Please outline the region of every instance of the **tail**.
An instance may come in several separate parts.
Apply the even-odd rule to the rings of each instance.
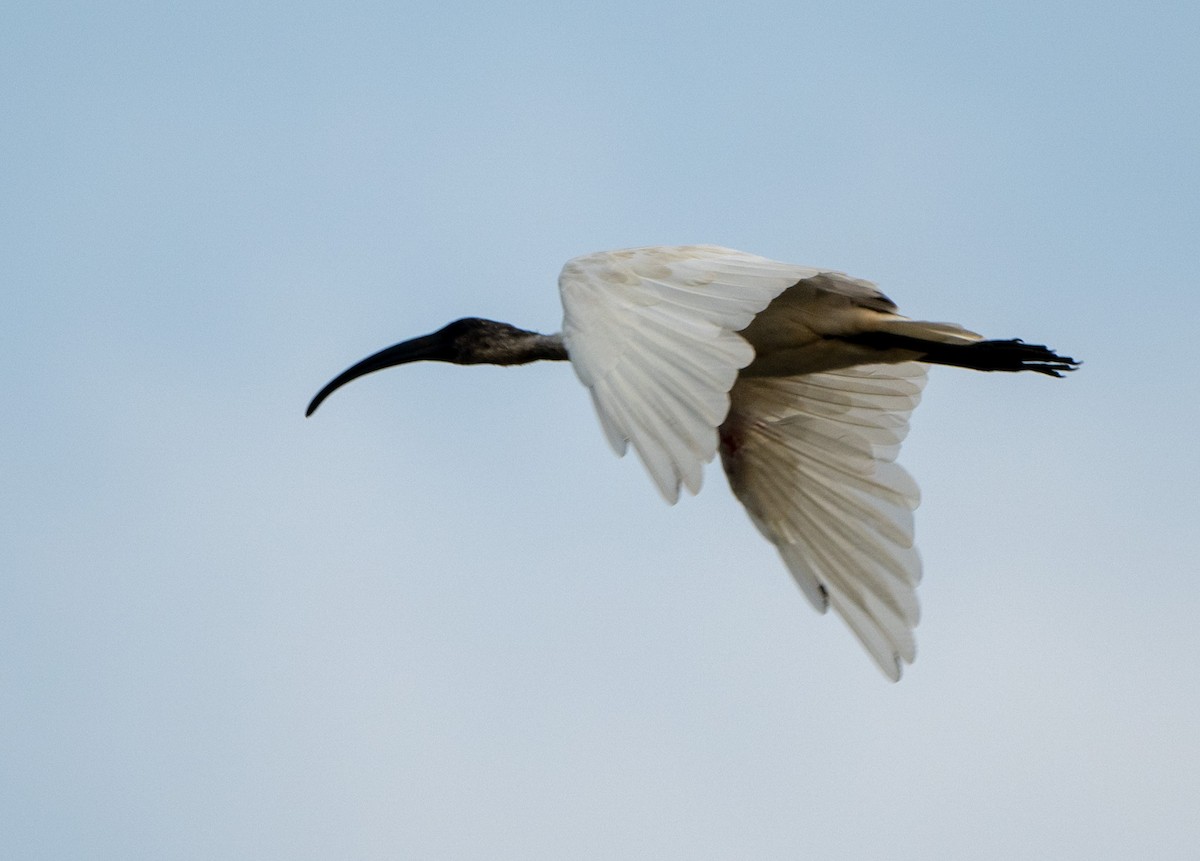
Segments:
[[[983,340],[977,335],[953,324],[898,320],[888,322],[883,329],[844,337],[850,343],[881,350],[902,350],[916,352],[918,361],[982,371],[1003,371],[1007,372],[1030,371],[1056,377],[1076,369],[1080,363],[1069,357],[1062,356],[1044,345],[1028,344],[1019,339],[1001,340]]]

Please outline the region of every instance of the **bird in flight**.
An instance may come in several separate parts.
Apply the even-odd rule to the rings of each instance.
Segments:
[[[337,388],[367,373],[415,361],[508,365],[569,360],[594,402],[605,435],[619,455],[631,444],[666,501],[676,503],[681,486],[698,493],[704,465],[719,454],[731,487],[757,528],[775,547],[806,597],[821,613],[833,606],[889,679],[899,680],[903,664],[914,661],[921,561],[913,543],[913,514],[919,499],[917,485],[895,459],[925,382],[925,363],[987,371],[1030,371],[1057,377],[1078,367],[1076,360],[1019,340],[988,340],[955,324],[911,320],[871,283],[834,271],[800,266],[714,245],[626,249],[588,255],[568,261],[558,279],[564,314],[562,333],[547,335],[480,318],[459,319],[436,332],[391,346],[353,365],[322,388],[307,407],[308,416]]]

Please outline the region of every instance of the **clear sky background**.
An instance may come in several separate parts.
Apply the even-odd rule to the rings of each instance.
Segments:
[[[1196,258],[1200,227],[1200,8],[1194,2],[1038,3],[8,3],[0,14],[0,260],[4,418],[0,428],[0,857],[17,859],[1195,858],[1200,839],[1200,577]],[[571,256],[618,246],[710,242],[874,279],[907,313],[1052,345],[1087,362],[1070,380],[935,369],[901,459],[924,488],[917,530],[926,565],[917,663],[890,685],[838,620],[814,614],[712,467],[702,495],[666,507],[636,461],[614,459],[570,367],[552,363],[513,369],[418,365],[355,381],[306,422],[306,401],[334,374],[372,351],[471,313],[556,332],[558,268]]]

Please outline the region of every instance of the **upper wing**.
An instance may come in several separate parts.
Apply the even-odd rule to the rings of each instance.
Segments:
[[[871,365],[798,377],[740,379],[733,391],[733,410],[720,432],[722,459],[734,493],[743,502],[756,526],[776,547],[806,596],[822,611],[832,604],[891,679],[899,679],[902,661],[911,663],[916,655],[913,633],[919,614],[915,591],[922,564],[913,543],[913,512],[920,498],[915,481],[894,461],[925,382],[924,366],[914,363]]]
[[[729,412],[729,392],[740,370],[754,359],[754,350],[738,333],[777,296],[798,281],[820,274],[821,270],[781,263],[746,253],[710,245],[635,249],[594,254],[572,260],[563,269],[559,283],[564,308],[563,339],[577,375],[590,390],[608,440],[620,455],[630,441],[668,502],[677,501],[681,481],[693,494],[700,489],[703,465],[716,455],[717,429]]]

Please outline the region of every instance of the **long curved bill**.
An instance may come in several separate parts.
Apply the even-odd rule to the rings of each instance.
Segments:
[[[308,406],[305,415],[310,417],[325,399],[337,389],[354,379],[376,371],[411,362],[426,360],[445,360],[445,340],[439,337],[440,333],[434,333],[397,344],[382,350],[364,359],[346,370],[332,380],[316,394]]]

